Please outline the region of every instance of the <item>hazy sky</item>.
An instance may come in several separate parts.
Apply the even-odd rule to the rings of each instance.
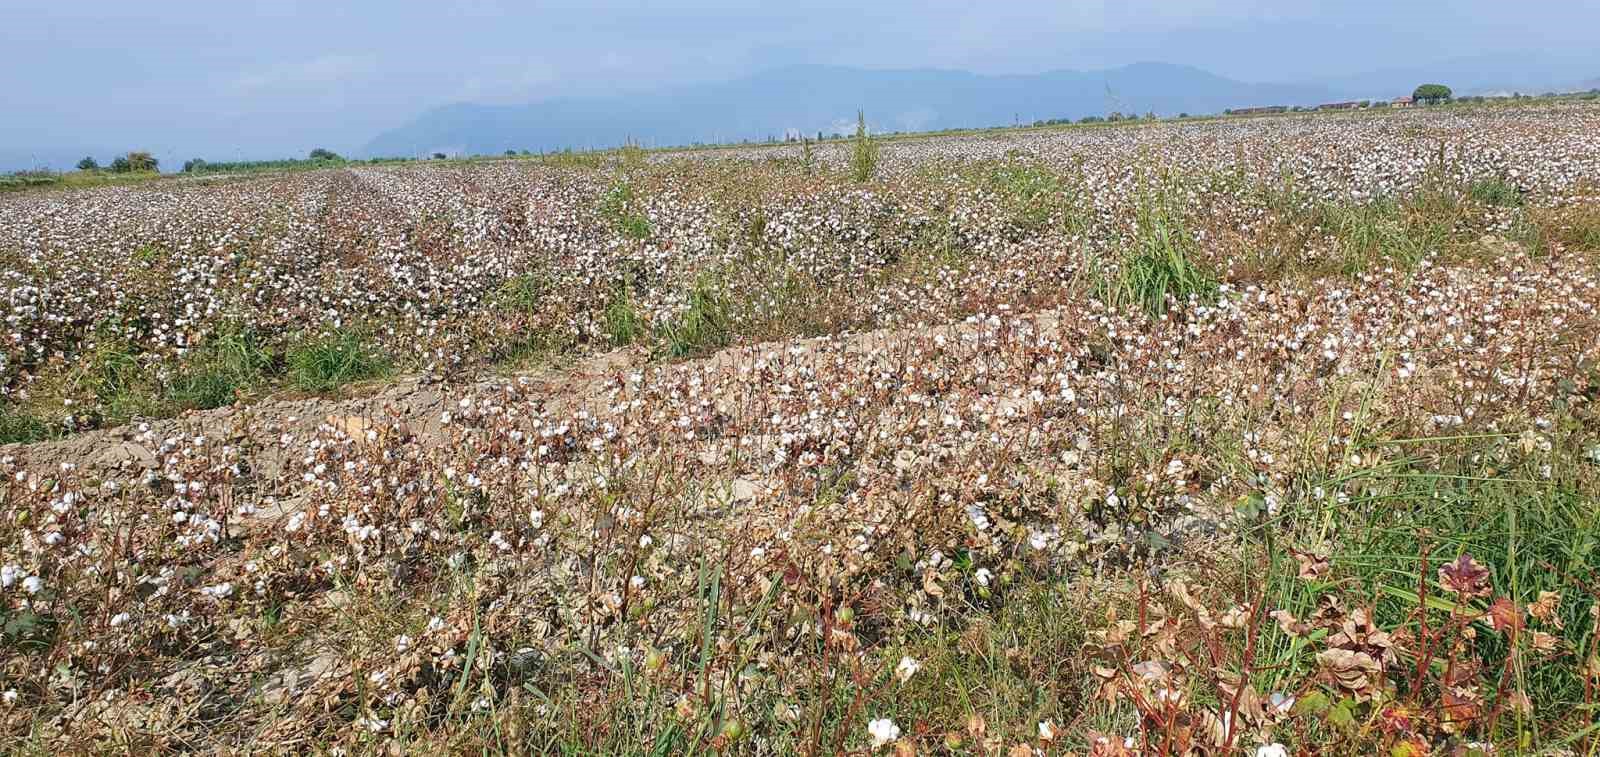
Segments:
[[[1258,0],[1128,0],[1029,2],[914,0],[797,0],[781,3],[688,0],[677,2],[467,0],[453,3],[393,0],[89,2],[69,0],[0,0],[0,153],[141,147],[218,159],[296,154],[317,146],[348,150],[434,105],[460,101],[523,102],[561,94],[585,94],[727,78],[786,63],[959,68],[988,73],[1107,67],[1148,60],[1190,64],[1250,82],[1305,80],[1493,51],[1593,49],[1600,22],[1600,0],[1371,0],[1290,2]]]

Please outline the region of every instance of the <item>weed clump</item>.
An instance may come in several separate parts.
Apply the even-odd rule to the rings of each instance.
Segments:
[[[879,160],[880,148],[875,138],[871,135],[864,117],[864,111],[858,111],[858,120],[853,142],[853,148],[851,160],[851,176],[857,183],[868,182],[875,174]]]
[[[733,328],[728,299],[722,290],[710,276],[700,276],[689,290],[688,306],[661,329],[661,337],[666,355],[673,358],[683,358],[727,346],[731,342]]]
[[[304,391],[321,393],[335,390],[352,382],[380,377],[389,370],[389,360],[370,346],[354,331],[341,329],[317,338],[288,352],[287,359],[289,377],[295,386]]]
[[[1513,184],[1504,178],[1498,177],[1480,179],[1472,182],[1468,185],[1467,194],[1472,200],[1484,205],[1499,207],[1517,207],[1523,204],[1522,192]]]
[[[0,401],[0,444],[21,443],[30,443],[45,440],[52,436],[52,425],[41,417],[9,401]]]
[[[1218,284],[1214,276],[1197,261],[1198,247],[1180,212],[1163,193],[1149,193],[1139,201],[1134,239],[1131,252],[1119,262],[1115,274],[1101,279],[1100,294],[1113,307],[1138,307],[1151,317],[1158,317],[1167,311],[1169,305],[1181,305],[1191,300],[1208,301],[1214,299],[1218,291]]]
[[[631,345],[646,332],[646,323],[635,307],[626,284],[615,287],[603,311],[602,318],[604,331],[613,346],[620,347]]]
[[[231,404],[244,392],[261,384],[268,376],[274,366],[274,357],[265,349],[263,337],[251,325],[229,324],[221,328],[203,345],[192,353],[188,364],[167,386],[166,399],[180,409],[209,409]]]
[[[601,217],[606,220],[617,233],[629,239],[640,241],[648,239],[653,231],[648,217],[638,210],[636,196],[632,186],[627,180],[615,182],[602,198],[598,210]]]

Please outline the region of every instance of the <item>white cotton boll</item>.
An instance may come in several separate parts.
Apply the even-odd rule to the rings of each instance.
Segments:
[[[891,718],[873,719],[868,724],[867,729],[872,741],[872,748],[877,749],[896,741],[900,737],[901,731]]]
[[[37,576],[30,576],[22,580],[22,588],[30,595],[36,594],[42,590],[44,585],[42,579]]]

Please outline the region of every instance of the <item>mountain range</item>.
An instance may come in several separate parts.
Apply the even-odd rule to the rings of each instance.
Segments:
[[[653,93],[581,98],[560,98],[524,105],[453,104],[428,111],[410,123],[380,135],[365,147],[371,155],[480,154],[524,149],[537,150],[608,147],[632,140],[647,145],[672,145],[853,131],[857,110],[864,110],[874,131],[920,131],[986,126],[1110,113],[1213,113],[1227,108],[1272,104],[1303,105],[1329,101],[1337,92],[1325,86],[1242,83],[1187,66],[1157,63],[1142,63],[1099,71],[1055,71],[1026,75],[987,75],[936,69],[872,69],[811,65],[783,67],[729,82],[697,85]]]
[[[538,151],[611,147],[631,141],[650,146],[715,143],[853,131],[856,112],[863,109],[873,131],[919,131],[989,126],[1122,112],[1128,114],[1218,113],[1226,109],[1268,105],[1313,105],[1332,101],[1389,98],[1410,92],[1415,85],[1436,80],[1452,85],[1458,94],[1581,89],[1600,67],[1594,62],[1524,54],[1486,54],[1406,68],[1389,69],[1307,83],[1270,84],[1241,82],[1186,65],[1143,63],[1095,71],[1059,70],[1025,75],[988,75],[938,69],[874,69],[813,65],[788,66],[725,82],[693,85],[655,92],[557,98],[521,105],[452,104],[428,110],[410,122],[375,137],[362,150],[365,155],[490,154],[512,149]]]
[[[722,82],[692,84],[643,92],[618,90],[597,96],[555,98],[527,104],[498,105],[464,102],[427,109],[411,120],[365,142],[335,142],[326,146],[356,157],[494,154],[510,149],[540,151],[613,147],[631,140],[651,147],[853,132],[857,110],[863,110],[874,132],[933,130],[1003,125],[1109,114],[1205,114],[1263,105],[1312,105],[1334,101],[1392,98],[1428,81],[1448,84],[1460,95],[1583,90],[1600,87],[1600,53],[1577,51],[1560,54],[1541,52],[1485,53],[1430,63],[1289,83],[1250,83],[1184,65],[1148,62],[1094,71],[1057,70],[1034,74],[992,75],[940,69],[881,69],[812,65],[781,67]],[[87,153],[104,161],[128,148],[126,144],[77,145],[0,143],[0,171],[44,167],[66,169]],[[191,157],[216,157],[183,145],[210,137],[191,133],[169,138],[172,147],[154,150],[167,171]],[[233,158],[271,158],[285,156],[242,146]]]

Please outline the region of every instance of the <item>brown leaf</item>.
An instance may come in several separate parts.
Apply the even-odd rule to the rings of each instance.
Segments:
[[[1511,600],[1505,597],[1499,597],[1489,606],[1488,615],[1492,626],[1495,630],[1503,632],[1508,631],[1517,632],[1523,627],[1523,617],[1522,613]]]
[[[1299,563],[1298,577],[1303,580],[1313,580],[1328,574],[1331,565],[1327,557],[1308,552],[1304,552],[1296,550],[1291,550],[1292,554]]]
[[[1553,626],[1557,629],[1562,629],[1562,621],[1558,613],[1561,598],[1559,593],[1551,591],[1540,591],[1537,600],[1528,606],[1528,612],[1535,619]]]
[[[987,728],[986,722],[982,715],[977,713],[973,713],[967,718],[965,726],[966,732],[975,742],[983,740],[986,734]]]
[[[1463,599],[1488,596],[1491,591],[1488,581],[1489,573],[1488,569],[1481,565],[1469,553],[1463,553],[1453,562],[1440,567],[1438,573],[1441,583],[1446,591],[1459,595]]]

